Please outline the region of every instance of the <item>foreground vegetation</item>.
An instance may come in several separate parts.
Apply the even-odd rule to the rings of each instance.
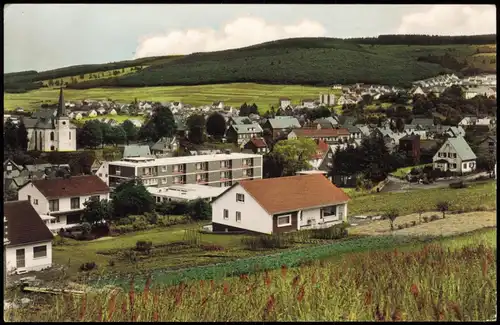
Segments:
[[[385,320],[406,321],[455,320],[468,321],[489,320],[495,315],[496,303],[496,230],[485,230],[451,239],[440,240],[431,244],[361,252],[349,253],[331,260],[323,259],[291,269],[285,262],[281,269],[251,274],[243,274],[235,278],[183,282],[175,286],[165,288],[153,285],[151,279],[138,283],[132,280],[126,291],[116,290],[105,293],[89,293],[81,297],[66,297],[58,296],[48,299],[45,303],[5,312],[6,319],[13,321],[248,321],[335,321],[358,320],[362,321]]]
[[[422,190],[415,190],[404,193],[381,193],[359,196],[352,200],[349,204],[349,215],[354,216],[362,214],[367,215],[374,215],[381,214],[388,209],[397,209],[403,214],[407,214],[416,213],[421,207],[425,211],[435,211],[437,201],[446,201],[450,203],[449,211],[464,212],[480,210],[488,210],[496,208],[496,181],[488,181],[483,183],[471,184],[468,188],[458,189],[442,188]]]
[[[81,90],[66,89],[64,93],[65,100],[81,100],[85,99],[104,100],[111,99],[118,102],[131,103],[134,99],[163,102],[168,101],[178,101],[195,106],[210,105],[216,101],[223,101],[226,106],[240,107],[243,102],[255,103],[261,112],[269,110],[271,106],[277,107],[279,97],[289,97],[293,104],[298,104],[302,99],[311,98],[316,99],[321,92],[336,93],[327,87],[318,87],[294,85],[266,85],[250,83],[234,83],[230,84],[219,84],[195,86],[185,86],[125,88],[97,88]],[[42,103],[53,104],[57,102],[59,93],[57,89],[44,88],[24,93],[4,93],[4,106],[6,111],[20,107],[31,110],[39,108]]]

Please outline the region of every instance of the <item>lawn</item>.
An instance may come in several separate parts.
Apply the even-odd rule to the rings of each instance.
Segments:
[[[406,177],[407,174],[414,168],[419,168],[421,169],[427,166],[432,166],[432,164],[423,164],[419,165],[400,168],[390,174],[395,177],[402,178]]]
[[[460,211],[464,212],[473,211],[479,209],[496,209],[496,184],[493,180],[488,182],[473,184],[464,189],[456,189],[444,188],[421,190],[415,190],[403,193],[381,193],[357,196],[352,199],[348,207],[348,212],[350,216],[361,215],[375,215],[380,214],[389,209],[395,208],[403,215],[415,213],[420,206],[426,211],[435,211],[437,201],[448,201],[450,204],[450,211]]]
[[[284,266],[280,269],[250,275],[212,281],[206,280],[189,281],[174,287],[160,288],[141,282],[139,288],[128,290],[103,293],[90,293],[83,298],[50,297],[42,304],[38,304],[35,312],[27,308],[4,313],[7,319],[14,321],[257,321],[379,321],[387,320],[404,321],[482,321],[491,319],[496,311],[496,230],[488,229],[457,237],[435,240],[430,244],[379,250],[358,251],[347,253],[333,260],[322,260],[292,268]]]
[[[317,98],[321,92],[326,92],[338,94],[338,90],[332,90],[328,87],[318,87],[294,85],[272,85],[248,83],[233,83],[229,84],[218,84],[194,86],[143,87],[137,88],[96,88],[84,90],[64,89],[65,100],[81,100],[85,99],[104,100],[111,99],[119,102],[130,103],[136,98],[140,100],[161,101],[178,101],[196,106],[203,105],[209,105],[216,101],[222,101],[227,105],[239,107],[245,102],[256,104],[261,112],[267,111],[272,105],[277,109],[279,97],[289,97],[295,105],[303,99],[308,98]],[[12,110],[19,106],[27,109],[36,109],[43,103],[56,103],[59,95],[59,89],[44,88],[37,90],[18,94],[4,93],[4,106],[6,111]]]

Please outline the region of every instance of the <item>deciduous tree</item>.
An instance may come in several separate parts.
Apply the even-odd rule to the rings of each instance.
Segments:
[[[220,139],[224,136],[226,129],[226,123],[225,119],[220,113],[216,112],[213,112],[208,118],[206,122],[206,127],[207,133],[215,138]]]
[[[203,143],[204,139],[205,119],[204,115],[194,114],[190,116],[189,116],[186,122],[188,130],[189,130],[188,137],[188,138],[190,142],[195,144],[199,144]]]

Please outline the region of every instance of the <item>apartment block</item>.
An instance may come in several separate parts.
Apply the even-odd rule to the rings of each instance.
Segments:
[[[221,154],[158,158],[140,157],[135,157],[125,158],[119,161],[109,162],[109,171],[108,175],[109,185],[112,189],[122,182],[136,178],[141,179],[145,186],[164,187],[180,184],[193,184],[206,185],[218,187],[226,187],[230,186],[235,182],[246,179],[262,179],[262,156],[257,154],[235,153],[229,154]]]

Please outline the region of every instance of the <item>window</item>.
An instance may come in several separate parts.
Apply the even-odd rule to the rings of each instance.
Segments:
[[[121,171],[120,167],[116,166],[118,167],[115,167],[115,174],[119,176],[121,173]]]
[[[167,166],[162,166],[161,169],[162,172],[167,172]]]
[[[236,212],[236,222],[241,222],[241,212],[237,211]]]
[[[102,173],[97,174],[100,176],[98,177],[102,177]]]
[[[457,166],[457,164],[455,163],[450,165],[452,165],[452,169],[453,167],[455,169]]]
[[[232,184],[232,182],[230,181],[222,183],[224,184],[224,187],[230,187]]]
[[[463,166],[463,168],[467,168],[467,163],[464,163]]]
[[[237,193],[236,196],[236,201],[239,202],[244,202],[244,194]]]
[[[451,158],[452,156],[452,154],[450,153],[448,153],[448,158]]]
[[[290,226],[291,224],[291,215],[285,215],[281,216],[278,216],[277,219],[277,226],[279,227]]]
[[[183,172],[184,170],[184,165],[175,165],[174,168],[174,172]]]
[[[57,199],[55,200],[49,200],[49,210],[50,212],[54,212],[59,211],[59,200]]]
[[[151,168],[143,168],[143,171],[144,175],[150,175],[151,173]]]
[[[54,151],[55,149],[56,148],[52,145],[50,148],[51,151]]]
[[[452,154],[453,158],[456,158],[458,156],[456,155],[458,154],[454,153]]]
[[[71,198],[71,209],[79,209],[80,207],[80,198],[78,197],[73,197],[75,198]]]
[[[474,163],[469,163],[469,167],[471,168],[474,167]]]
[[[27,198],[30,203],[31,201],[31,197],[29,194]]]
[[[202,164],[201,163],[197,163],[196,166],[196,170],[201,170],[202,168]]]
[[[71,140],[71,132],[69,132],[69,140]],[[62,123],[65,124],[65,122]]]
[[[226,168],[226,161],[221,161],[220,166],[222,168]]]
[[[336,214],[336,206],[330,206],[322,209],[322,217],[335,216]]]
[[[167,178],[163,178],[161,181],[162,184],[167,184]]]
[[[54,132],[50,132],[50,140],[53,141],[54,141]]]
[[[7,166],[7,171],[12,171],[12,166],[10,165]]]
[[[329,153],[328,156],[328,158],[332,158],[332,153]]]
[[[41,246],[33,247],[33,254],[34,258],[40,258],[47,257],[47,246],[43,245],[45,246]]]
[[[224,209],[223,212],[223,219],[225,219],[225,220],[229,218],[229,211],[226,209]]]
[[[38,199],[34,199],[33,201],[34,205],[38,205]]]
[[[97,196],[90,196],[89,200],[90,198],[90,200],[99,201],[99,195],[95,195]]]

